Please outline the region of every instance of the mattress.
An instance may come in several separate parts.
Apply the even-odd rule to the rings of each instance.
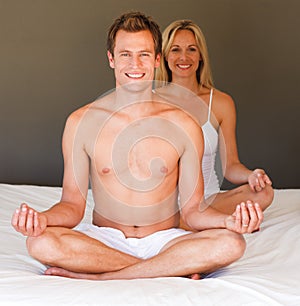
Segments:
[[[13,211],[24,201],[39,211],[47,209],[60,199],[61,191],[60,187],[0,184],[0,305],[110,305],[185,305],[256,305],[300,305],[300,189],[276,189],[273,204],[265,211],[264,221],[259,232],[244,235],[248,245],[244,256],[236,262],[211,274],[201,280],[194,280],[178,277],[146,279],[98,281],[71,279],[54,276],[42,275],[46,267],[28,255],[25,244],[26,238],[12,228],[10,222]],[[90,221],[93,204],[91,192],[89,192],[84,222]]]

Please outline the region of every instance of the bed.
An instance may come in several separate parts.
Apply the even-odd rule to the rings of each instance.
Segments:
[[[103,281],[78,280],[42,275],[46,267],[26,254],[25,237],[14,231],[10,224],[11,215],[17,206],[22,202],[26,202],[38,210],[44,210],[60,199],[61,188],[41,186],[0,184],[0,241],[1,245],[0,258],[0,305],[46,305],[173,305],[231,305],[300,305],[300,189],[276,189],[273,205],[265,211],[265,219],[258,233],[244,235],[247,242],[247,248],[243,257],[238,261],[225,268],[219,270],[198,281],[182,278],[165,278]],[[93,202],[90,191],[84,221],[90,221]]]

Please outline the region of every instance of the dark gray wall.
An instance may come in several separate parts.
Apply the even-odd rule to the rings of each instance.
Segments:
[[[108,65],[105,46],[106,32],[113,19],[127,10],[140,10],[154,17],[162,28],[175,19],[188,18],[198,23],[206,36],[211,58],[216,86],[232,95],[236,103],[238,114],[237,134],[240,158],[249,167],[264,167],[272,177],[275,188],[291,188],[300,187],[299,175],[300,139],[299,69],[300,49],[299,33],[300,25],[300,0],[160,0],[144,1],[126,0],[0,0],[0,97],[1,101],[0,130],[1,149],[0,154],[0,183],[19,183],[46,185],[61,185],[63,167],[61,152],[61,137],[66,117],[75,109],[91,101],[96,97],[114,86],[113,74]]]

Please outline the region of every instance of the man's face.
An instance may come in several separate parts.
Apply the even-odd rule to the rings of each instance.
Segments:
[[[133,33],[127,32],[123,30],[119,30],[116,35],[115,43],[114,56],[108,51],[109,66],[115,70],[116,87],[135,82],[146,81],[152,81],[154,77],[154,69],[158,67],[160,62],[160,55],[155,56],[154,42],[151,33],[147,30]]]

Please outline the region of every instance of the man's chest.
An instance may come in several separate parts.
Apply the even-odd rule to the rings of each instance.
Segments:
[[[130,122],[123,122],[119,120],[112,120],[101,127],[97,133],[97,135],[93,141],[88,143],[86,149],[93,165],[97,167],[97,172],[101,175],[115,174],[120,175],[131,175],[138,179],[159,178],[163,177],[171,173],[178,168],[178,163],[182,150],[182,145],[176,136],[176,132],[170,123],[159,118],[143,119]]]
[[[133,141],[129,138],[125,137],[103,140],[99,139],[95,144],[89,155],[92,163],[96,167],[97,171],[100,175],[114,174],[119,175],[131,175],[141,180],[153,177],[164,177],[178,168],[179,154],[175,148],[166,140],[150,136]]]

